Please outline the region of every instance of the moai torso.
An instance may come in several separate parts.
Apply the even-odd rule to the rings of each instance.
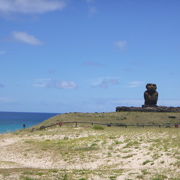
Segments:
[[[150,106],[157,106],[158,94],[158,92],[156,90],[157,88],[156,84],[147,84],[146,87],[147,90],[144,92],[144,97],[145,101],[144,105],[145,107]]]

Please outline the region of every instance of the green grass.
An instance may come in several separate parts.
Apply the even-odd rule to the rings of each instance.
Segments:
[[[175,124],[179,124],[180,122],[180,113],[176,113],[172,112],[173,113],[151,112],[114,112],[110,113],[69,113],[58,115],[49,119],[45,121],[36,127],[45,126],[47,126],[55,123],[64,122],[81,122],[100,123],[106,123],[110,124],[113,123],[132,125],[158,125]],[[177,117],[173,119],[169,118],[171,116],[175,116]],[[67,125],[72,126],[72,123]],[[83,124],[78,124],[78,126],[79,126]],[[84,126],[85,126],[89,124],[84,124]]]
[[[114,180],[117,176],[121,175],[123,171],[120,169],[113,169],[115,170],[108,169],[102,170],[104,169],[88,170],[83,169],[79,170],[57,170],[53,169],[51,170],[45,169],[47,170],[35,169],[27,169],[23,168],[25,169],[13,169],[5,170],[7,169],[1,170],[0,168],[0,175],[9,172],[12,174],[16,174],[17,175],[13,177],[15,178],[10,178],[10,174],[9,173],[6,177],[4,176],[3,180],[7,180],[11,179],[16,180],[56,180],[87,180],[93,175],[99,176],[100,177],[104,177],[104,178],[109,180],[110,179]],[[40,173],[43,172],[44,174],[44,176],[38,176],[38,173]]]
[[[129,154],[131,155],[129,155],[121,157],[125,159],[133,157],[133,154]]]
[[[145,165],[152,162],[151,160],[147,160],[142,163],[144,165]]]
[[[151,179],[154,180],[163,180],[167,179],[167,176],[163,175],[160,174],[159,176],[159,174],[155,176]]]
[[[95,125],[94,124],[93,129],[98,130],[104,130],[104,127],[103,127],[99,125]]]

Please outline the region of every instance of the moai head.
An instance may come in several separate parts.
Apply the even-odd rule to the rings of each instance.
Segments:
[[[145,101],[144,105],[145,107],[150,106],[157,106],[158,94],[157,90],[156,92],[157,87],[156,84],[149,83],[146,85],[146,89],[147,89],[144,93],[144,97]]]
[[[153,93],[156,92],[157,87],[156,84],[148,83],[146,86],[146,88],[149,93]]]

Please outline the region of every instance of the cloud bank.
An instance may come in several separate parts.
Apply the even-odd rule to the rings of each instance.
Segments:
[[[29,34],[25,32],[13,32],[12,35],[13,39],[20,42],[32,45],[39,45],[43,44],[41,41],[32,35]]]
[[[50,79],[37,79],[35,83],[32,85],[36,87],[46,88],[50,88],[63,89],[74,89],[78,87],[78,85],[73,81],[61,81]]]
[[[66,6],[65,2],[61,0],[0,0],[0,13],[7,14],[12,14],[16,13],[25,14],[40,14],[52,11],[61,10]]]

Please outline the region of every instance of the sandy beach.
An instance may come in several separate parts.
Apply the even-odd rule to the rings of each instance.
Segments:
[[[79,177],[79,172],[83,170],[85,173],[85,177],[89,179],[109,179],[111,175],[116,179],[136,179],[141,177],[141,179],[151,179],[156,176],[163,176],[167,179],[179,177],[180,173],[179,168],[179,143],[180,133],[178,129],[161,129],[153,128],[149,129],[137,128],[131,128],[127,129],[123,128],[107,128],[104,130],[95,130],[90,127],[80,127],[76,128],[72,127],[62,127],[42,131],[30,132],[21,132],[17,133],[0,135],[0,169],[5,171],[9,169],[23,169],[18,173],[10,173],[8,177],[5,177],[3,173],[0,173],[0,177],[5,179],[12,178],[21,178],[23,170],[34,169],[50,171],[51,170],[57,170],[57,174],[66,172],[69,177],[77,180]],[[48,179],[56,179],[56,177],[50,173],[45,173],[44,176]],[[42,177],[36,177],[37,178],[42,179]]]

